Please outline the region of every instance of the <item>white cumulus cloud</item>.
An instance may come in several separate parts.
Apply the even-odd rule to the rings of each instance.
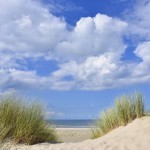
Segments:
[[[1,32],[0,41],[0,87],[1,87],[0,91],[15,88],[25,88],[29,87],[34,88],[40,88],[60,90],[78,89],[89,90],[99,90],[111,88],[140,83],[150,82],[149,68],[150,64],[150,57],[149,53],[150,45],[149,38],[150,40],[150,22],[148,16],[150,8],[150,1],[143,0],[135,5],[133,12],[133,16],[125,21],[102,14],[98,14],[94,17],[84,17],[79,20],[74,27],[70,27],[64,18],[55,16],[40,1],[28,0],[6,0],[4,1],[0,1],[0,34]],[[58,69],[47,76],[39,76],[36,71],[31,69],[29,70],[25,63],[23,63],[27,58],[35,61],[41,59],[41,58],[45,60],[55,59],[57,61],[59,69]],[[135,56],[140,58],[140,62],[127,62],[121,60],[122,56],[126,51],[127,43],[124,42],[124,37],[127,31],[130,31],[129,35],[136,35],[145,40],[137,44],[137,47],[134,52]]]
[[[60,56],[60,57],[64,57],[69,59],[73,59],[86,58],[90,56],[100,55],[109,52],[115,52],[117,57],[116,58],[125,51],[126,46],[123,42],[123,34],[127,26],[127,23],[122,21],[118,19],[112,18],[105,15],[99,14],[98,13],[95,17],[91,18],[92,17],[81,18],[77,23],[74,29],[70,34],[70,35],[67,40],[59,43],[56,48],[56,54]]]

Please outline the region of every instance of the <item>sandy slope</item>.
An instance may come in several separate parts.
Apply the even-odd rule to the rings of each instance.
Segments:
[[[125,127],[121,127],[100,138],[93,140],[86,140],[82,142],[76,143],[70,143],[54,144],[42,143],[44,144],[39,144],[31,146],[17,146],[18,149],[23,150],[150,150],[150,117],[143,117],[143,118],[135,120],[134,122]],[[15,147],[14,147],[10,149],[13,150],[15,150]]]

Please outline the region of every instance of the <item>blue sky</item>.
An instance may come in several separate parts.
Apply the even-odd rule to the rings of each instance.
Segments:
[[[94,0],[96,1],[84,0],[6,0],[0,2],[1,9],[0,12],[0,64],[0,95],[14,91],[20,94],[31,98],[35,97],[40,99],[46,106],[47,116],[56,119],[86,119],[98,117],[100,111],[112,105],[116,97],[125,94],[134,92],[136,90],[140,90],[145,97],[146,109],[150,108],[149,96],[150,86],[150,22],[149,18],[150,10],[150,0],[111,0]]]

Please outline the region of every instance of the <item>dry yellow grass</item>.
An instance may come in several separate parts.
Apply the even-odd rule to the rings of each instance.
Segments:
[[[115,103],[114,107],[111,108],[101,113],[100,119],[96,123],[98,127],[97,129],[92,130],[92,138],[96,138],[101,136],[109,132],[118,127],[123,125],[124,126],[131,122],[135,119],[143,116],[144,114],[144,105],[143,96],[138,92],[137,92],[133,95],[122,96],[118,98],[117,99]]]
[[[45,142],[55,142],[57,141],[57,137],[55,131],[52,127],[48,126],[44,119],[44,112],[42,106],[38,103],[27,103],[25,99],[17,96],[14,94],[9,94],[11,95],[6,95],[0,98],[0,139],[3,143],[4,140],[9,138],[17,143],[36,144],[34,143]]]

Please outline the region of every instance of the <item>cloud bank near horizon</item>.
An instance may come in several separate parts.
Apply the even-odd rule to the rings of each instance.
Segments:
[[[115,18],[102,14],[96,14],[95,17],[84,17],[79,20],[74,27],[70,26],[63,17],[57,17],[46,7],[39,1],[28,0],[6,0],[0,2],[1,7],[0,14],[0,30],[1,34],[0,39],[0,76],[1,80],[0,83],[1,91],[13,88],[17,89],[29,87],[34,88],[40,88],[52,90],[68,90],[72,89],[87,90],[100,90],[125,86],[130,85],[146,83],[150,83],[150,76],[149,71],[150,67],[150,55],[149,51],[150,47],[150,23],[148,14],[150,13],[150,0],[143,0],[139,3],[137,2],[132,11],[132,16],[127,14],[126,19]],[[28,60],[30,60],[36,64],[41,59],[48,61],[55,60],[57,63],[58,69],[50,73],[48,75],[39,76],[36,69],[29,69],[28,64]],[[134,42],[136,47],[132,54],[140,61],[133,60],[129,61],[121,59],[126,52],[126,48],[130,45],[124,39],[129,39]]]

